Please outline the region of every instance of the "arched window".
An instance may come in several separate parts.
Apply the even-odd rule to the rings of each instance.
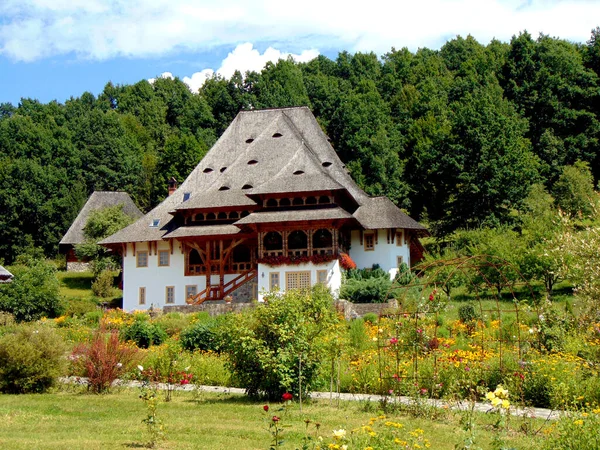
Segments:
[[[189,257],[188,261],[189,265],[198,265],[202,264],[202,260],[197,250],[193,249],[189,252]]]
[[[305,232],[300,230],[297,230],[290,233],[288,237],[288,249],[292,250],[303,249],[308,248],[308,241],[307,236]]]
[[[204,215],[203,213],[199,213],[198,215],[197,213],[194,220],[197,221],[203,221],[204,219]]]
[[[239,217],[239,216],[238,212],[234,211],[233,211],[229,213],[229,219],[238,219]]]
[[[278,205],[277,199],[271,198],[269,199],[268,199],[266,203],[266,207],[277,207]]]
[[[215,214],[211,212],[206,215],[206,220],[208,221],[215,220],[216,218]]]
[[[313,248],[317,249],[322,248],[329,248],[333,246],[333,239],[332,235],[330,231],[326,229],[319,229],[313,233]]]
[[[321,196],[319,199],[319,204],[329,204],[330,202],[330,198],[327,196]]]
[[[304,201],[303,198],[299,197],[295,197],[293,200],[292,204],[295,206],[302,206],[304,205]]]
[[[247,246],[243,245],[239,245],[233,249],[233,262],[237,263],[242,262],[250,262],[251,258],[251,254],[250,250]]]
[[[283,207],[290,206],[291,204],[290,200],[287,198],[281,198],[279,202],[279,206]]]
[[[223,212],[220,212],[217,217],[217,219],[222,220],[226,220],[227,218],[227,213]]]
[[[273,232],[269,232],[264,236],[263,243],[264,246],[267,251],[279,250],[283,250],[283,240],[281,234],[277,232],[271,231]]]
[[[307,205],[312,205],[317,204],[317,198],[312,196],[311,197],[307,197],[305,203]]]

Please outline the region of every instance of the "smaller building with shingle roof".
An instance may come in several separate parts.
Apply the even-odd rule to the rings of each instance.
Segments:
[[[13,276],[8,270],[1,266],[0,267],[0,283],[8,283],[12,281],[13,277]]]
[[[116,206],[121,204],[124,213],[134,219],[138,219],[144,215],[137,207],[127,192],[94,191],[89,198],[68,230],[59,243],[59,252],[66,255],[68,271],[78,271],[87,269],[87,262],[79,260],[75,254],[74,246],[85,242],[84,230],[91,213],[94,211]]]
[[[171,186],[169,197],[138,221],[100,243],[123,254],[124,309],[130,310],[226,299],[232,297],[237,301],[250,301],[249,291],[260,301],[265,290],[303,288],[322,282],[335,293],[340,287],[342,279],[341,254],[348,253],[360,268],[368,268],[377,263],[394,277],[400,264],[414,262],[414,248],[419,249],[418,236],[427,233],[424,227],[404,213],[386,197],[370,197],[354,182],[309,109],[305,107],[241,111],[203,159],[179,187]]]

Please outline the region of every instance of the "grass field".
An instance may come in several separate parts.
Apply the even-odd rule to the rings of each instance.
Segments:
[[[288,449],[302,448],[302,439],[306,434],[305,418],[322,423],[319,432],[326,444],[332,442],[332,431],[342,428],[348,431],[367,424],[370,418],[378,415],[375,403],[342,402],[339,407],[329,405],[328,401],[314,401],[304,407],[301,414],[297,404],[292,404],[287,413],[277,411],[279,405],[272,405],[268,414],[263,411],[263,403],[254,402],[243,396],[203,393],[199,395],[180,392],[168,403],[160,403],[157,414],[167,428],[167,439],[159,443],[158,448],[173,449],[268,449],[270,442],[268,423],[273,414],[281,415],[286,440],[281,448]],[[146,447],[149,435],[142,421],[146,413],[145,405],[139,398],[139,390],[123,389],[118,392],[101,396],[78,391],[62,391],[41,395],[0,395],[0,449],[109,449]],[[459,413],[446,412],[438,421],[390,414],[387,419],[402,423],[406,432],[419,428],[424,430],[424,436],[430,441],[432,449],[451,450],[464,436],[459,424]],[[492,448],[491,416],[479,415],[478,420],[477,445],[484,449]],[[509,447],[521,449],[539,448],[542,437],[508,433]],[[519,429],[521,419],[514,418],[510,428]],[[310,424],[309,431],[316,438],[314,425]]]

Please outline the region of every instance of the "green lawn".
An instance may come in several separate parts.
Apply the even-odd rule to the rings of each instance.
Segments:
[[[167,440],[159,444],[159,448],[184,449],[269,449],[268,419],[274,414],[282,416],[282,424],[286,425],[284,433],[286,440],[282,448],[290,449],[301,448],[306,426],[303,419],[308,418],[321,423],[319,434],[325,439],[325,443],[331,442],[332,430],[341,428],[349,430],[368,424],[370,418],[379,415],[373,403],[345,402],[338,408],[322,400],[305,405],[301,414],[297,404],[293,404],[285,415],[277,410],[278,405],[272,405],[267,417],[263,410],[263,403],[254,402],[242,396],[203,393],[198,397],[190,393],[175,393],[173,402],[160,404],[158,414],[167,428]],[[61,391],[43,395],[0,395],[0,449],[108,449],[144,447],[150,438],[142,421],[145,416],[145,405],[139,398],[139,390],[124,389],[117,393],[101,396],[78,392]],[[464,437],[459,423],[460,415],[448,411],[439,420],[415,419],[400,415],[390,414],[387,419],[402,423],[406,432],[419,428],[424,429],[424,436],[430,440],[432,449],[449,450]],[[478,445],[485,449],[491,448],[491,416],[479,416]],[[509,436],[511,447],[521,449],[540,448],[540,438],[514,433]],[[520,419],[513,418],[510,426],[516,429],[521,427]]]

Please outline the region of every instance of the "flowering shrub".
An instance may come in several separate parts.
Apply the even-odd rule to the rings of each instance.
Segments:
[[[326,255],[316,254],[318,255],[278,256],[267,256],[259,259],[258,262],[262,264],[265,264],[273,267],[283,265],[296,265],[303,264],[311,262],[317,265],[326,263],[332,261],[336,259],[336,255]]]
[[[356,269],[357,265],[356,264],[350,256],[346,253],[340,252],[339,257],[340,267],[345,270],[347,270]]]
[[[73,364],[80,374],[88,378],[88,384],[92,391],[96,393],[104,393],[109,391],[111,386],[114,381],[133,367],[139,358],[137,349],[133,346],[121,343],[119,340],[117,331],[107,332],[100,330],[94,334],[91,343],[83,343],[76,346],[73,351],[71,357]]]

